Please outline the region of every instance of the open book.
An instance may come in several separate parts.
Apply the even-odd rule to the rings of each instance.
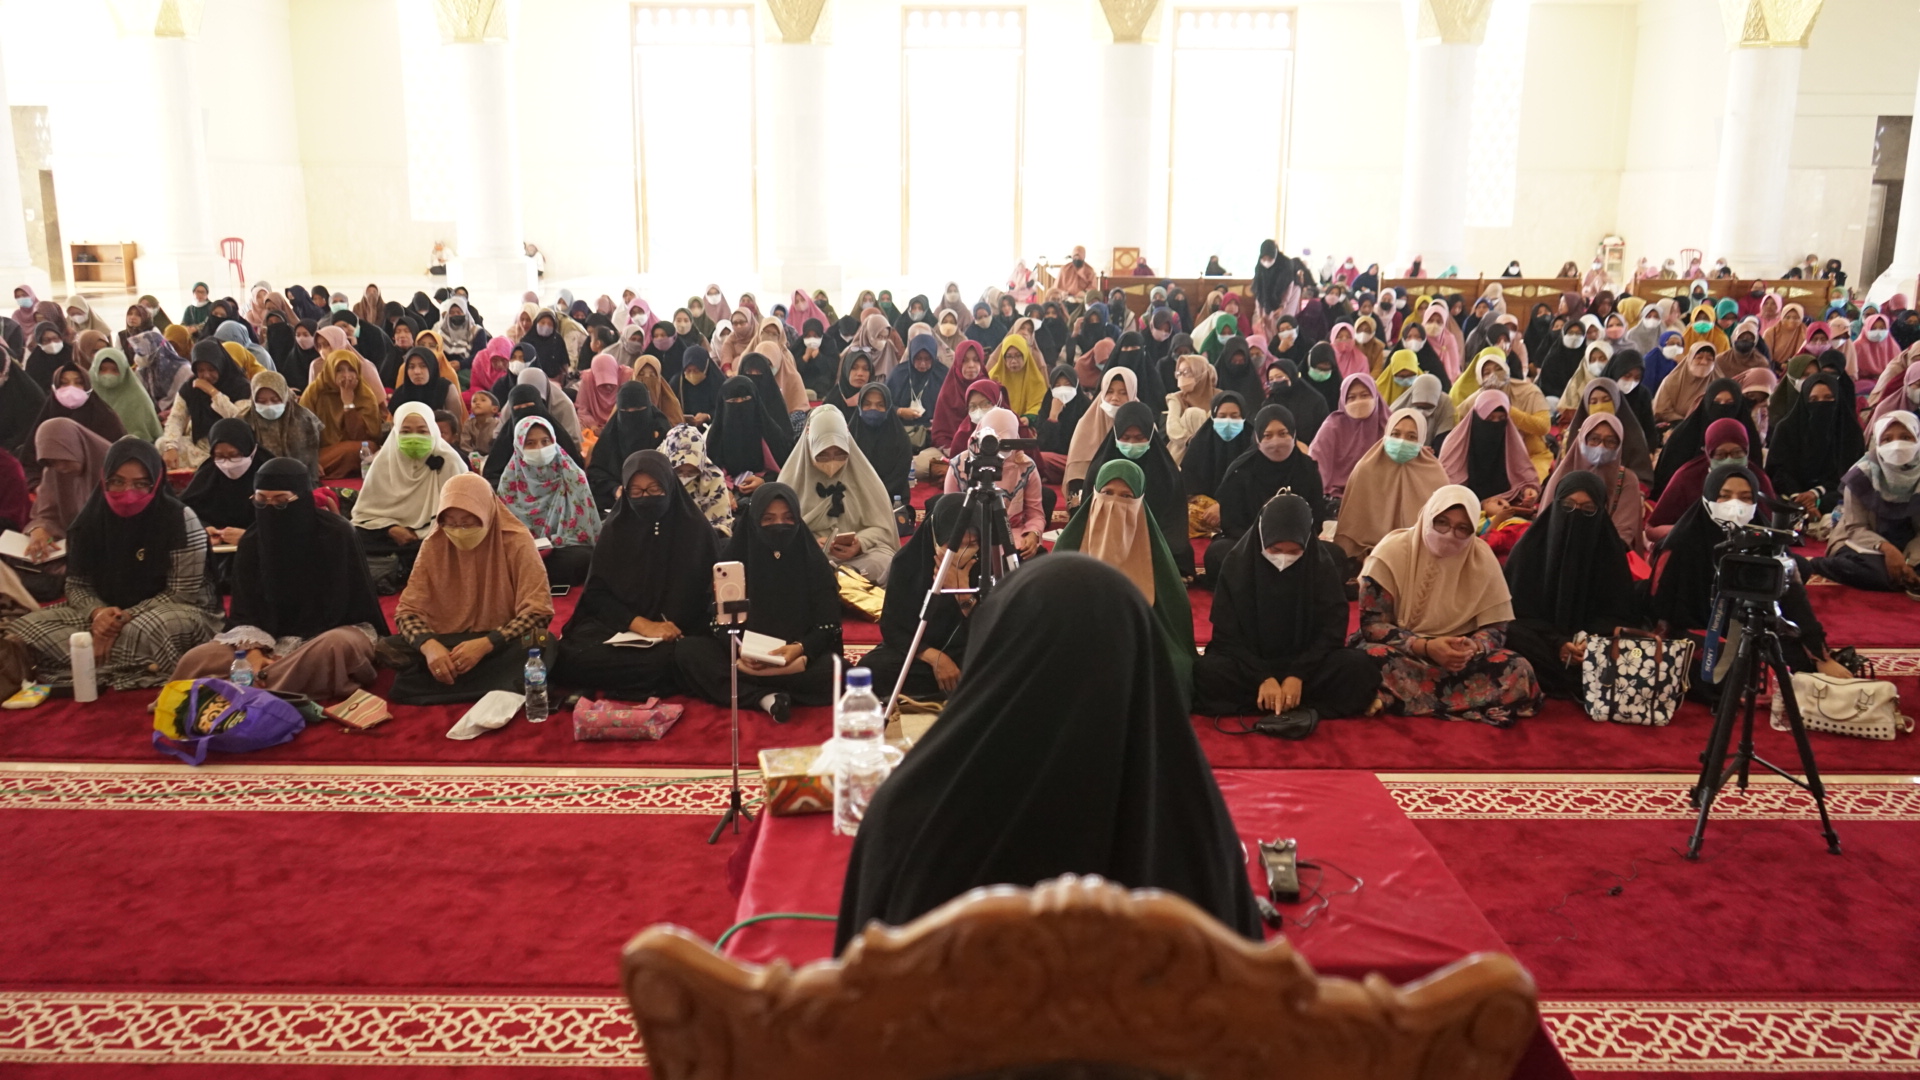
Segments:
[[[789,644],[781,639],[751,631],[744,631],[741,637],[740,654],[743,658],[760,663],[775,666],[783,666],[788,662],[777,652]]]
[[[605,640],[605,645],[645,648],[658,644],[665,639],[645,636],[628,631],[618,633]]]
[[[31,564],[43,563],[62,558],[66,555],[66,544],[64,540],[54,540],[46,557],[37,560],[29,558],[27,552],[31,542],[29,537],[17,531],[8,530],[0,534],[0,556]]]

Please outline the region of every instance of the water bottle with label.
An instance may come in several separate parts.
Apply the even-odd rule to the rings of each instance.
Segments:
[[[540,723],[548,719],[550,711],[547,680],[547,670],[542,659],[540,648],[529,649],[528,657],[523,674],[523,686],[525,697],[525,712],[529,723]]]
[[[846,674],[846,690],[840,702],[835,738],[838,754],[832,775],[834,803],[834,830],[841,835],[855,835],[876,790],[889,775],[900,754],[884,743],[885,718],[884,707],[873,691],[870,670],[855,667]]]
[[[255,675],[245,649],[235,648],[234,653],[234,658],[230,668],[229,682],[236,686],[243,687],[250,687],[254,685]]]

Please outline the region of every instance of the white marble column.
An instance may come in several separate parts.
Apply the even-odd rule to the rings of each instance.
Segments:
[[[507,300],[517,307],[521,293],[538,287],[537,270],[525,254],[515,72],[510,48],[512,9],[507,0],[434,0],[449,100],[460,103],[448,116],[460,127],[458,145],[486,149],[483,166],[455,169],[456,243],[448,261],[448,286],[465,286],[488,310]]]
[[[13,310],[12,289],[24,283],[45,299],[50,291],[50,276],[31,262],[25,226],[24,209],[18,178],[17,155],[7,95],[4,59],[4,48],[0,46],[0,297],[4,297],[5,311]]]
[[[1722,0],[1721,13],[1730,48],[1715,184],[1715,196],[1707,258],[1725,258],[1739,275],[1770,277],[1784,269],[1789,257],[1782,245],[1781,221],[1786,211],[1788,168],[1794,129],[1801,59],[1822,0],[1786,5],[1760,0]]]
[[[1098,112],[1102,118],[1102,157],[1099,172],[1100,210],[1098,244],[1092,252],[1095,265],[1107,266],[1112,248],[1135,247],[1147,255],[1149,242],[1149,195],[1152,170],[1143,166],[1142,149],[1149,137],[1154,81],[1154,46],[1137,41],[1114,43],[1103,47],[1103,83]],[[1165,253],[1148,259],[1149,265],[1164,266]]]
[[[1408,72],[1397,254],[1387,276],[1397,276],[1417,256],[1431,275],[1450,265],[1466,267],[1467,169],[1476,62],[1494,0],[1415,0],[1410,11]]]
[[[837,296],[842,284],[842,267],[834,260],[829,232],[829,198],[827,188],[834,170],[822,167],[820,148],[828,143],[826,93],[829,62],[828,47],[802,40],[766,45],[765,56],[770,82],[768,140],[769,159],[759,188],[767,196],[770,219],[771,258],[760,277],[783,303],[792,291],[823,289]]]
[[[1896,226],[1895,246],[1892,262],[1872,284],[1866,296],[1870,302],[1880,302],[1897,293],[1906,293],[1911,304],[1920,294],[1920,130],[1909,137],[1902,202]],[[1916,85],[1914,112],[1915,119],[1920,119],[1920,85]]]

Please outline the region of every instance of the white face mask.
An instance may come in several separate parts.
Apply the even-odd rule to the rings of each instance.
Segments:
[[[710,291],[704,295],[708,305],[716,305],[722,302],[722,297],[720,293],[716,291]]]
[[[807,349],[817,349],[822,343],[823,339],[819,337],[809,337],[802,340]]]
[[[968,415],[971,422],[977,426],[983,421],[989,409],[983,408],[970,409]]]
[[[1865,337],[1870,341],[1876,343],[1883,341],[1888,335],[1888,331],[1884,329],[1877,328],[1866,331]]]
[[[1498,388],[1506,385],[1509,380],[1508,373],[1502,369],[1490,369],[1482,374],[1480,382],[1482,386],[1490,388]]]
[[[1643,322],[1648,325],[1657,325],[1660,321],[1660,315],[1658,311],[1653,310],[1649,310],[1643,314]]]
[[[1920,450],[1920,444],[1910,440],[1898,440],[1879,444],[1877,451],[1883,463],[1899,468],[1911,464]]]
[[[237,480],[245,474],[251,466],[253,459],[253,455],[242,457],[237,457],[229,459],[213,459],[217,469],[230,480]]]
[[[526,367],[526,362],[515,360],[508,363],[508,371],[512,374],[518,376]]]
[[[1117,412],[1119,406],[1103,399],[1100,403],[1100,407],[1105,415],[1111,419]]]
[[[65,342],[57,340],[53,342],[44,344],[40,347],[44,352],[50,355],[58,355],[64,350]]]
[[[1584,366],[1591,377],[1600,377],[1603,373],[1606,367],[1606,361],[1603,360],[1599,361],[1590,361]]]
[[[1663,347],[1661,351],[1668,359],[1678,359],[1682,352],[1682,347],[1677,345],[1669,345]]]
[[[84,313],[69,313],[69,321],[78,326],[85,326],[89,320],[89,316]]]
[[[1279,331],[1277,336],[1280,343],[1284,345],[1289,344],[1296,338],[1297,334],[1296,330],[1289,328],[1284,328]]]
[[[1584,335],[1580,333],[1564,333],[1562,336],[1563,345],[1568,348],[1578,348],[1584,340]]]
[[[1072,401],[1077,393],[1076,388],[1071,386],[1060,386],[1051,388],[1050,393],[1054,399],[1064,404]]]
[[[529,464],[538,467],[544,467],[552,464],[559,451],[557,444],[550,444],[546,446],[537,448],[525,448],[522,452],[524,457]]]
[[[278,420],[284,413],[286,407],[285,403],[275,403],[271,404],[256,404],[253,411],[266,420]]]
[[[1364,344],[1372,341],[1375,335],[1370,331],[1356,331],[1355,338],[1357,342]]]
[[[1268,561],[1278,570],[1283,572],[1296,562],[1303,557],[1304,552],[1297,554],[1276,553],[1262,549],[1263,556]]]
[[[1753,518],[1756,508],[1756,504],[1735,499],[1730,499],[1722,502],[1708,502],[1707,506],[1710,516],[1722,525],[1737,527],[1747,525]]]
[[[1622,379],[1617,382],[1623,394],[1630,393],[1640,385],[1640,381],[1636,379]]]
[[[313,347],[314,343],[314,339],[309,336],[302,335],[295,338],[296,346],[301,349],[309,349]]]

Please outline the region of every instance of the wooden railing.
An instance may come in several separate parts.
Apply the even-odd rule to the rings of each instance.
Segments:
[[[1799,303],[1809,318],[1818,319],[1827,311],[1832,282],[1821,279],[1758,279],[1758,283],[1769,293],[1780,294],[1783,303]],[[1634,294],[1651,303],[1670,297],[1683,297],[1689,294],[1694,281],[1687,279],[1645,279],[1633,290]],[[1738,299],[1747,295],[1756,279],[1719,278],[1706,280],[1710,296],[1715,301],[1728,297]]]

